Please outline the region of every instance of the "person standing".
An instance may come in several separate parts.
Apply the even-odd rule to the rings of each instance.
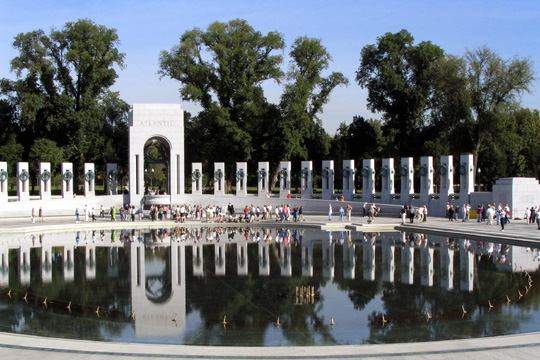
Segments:
[[[40,207],[38,212],[39,220],[40,222],[44,222],[44,217],[42,207]]]
[[[401,218],[401,222],[402,226],[404,224],[406,220],[406,216],[408,211],[407,205],[403,205],[400,212]]]
[[[80,216],[79,208],[77,207],[75,212],[76,216],[76,223],[80,223],[80,219],[79,214]]]
[[[303,206],[300,206],[299,211],[298,209],[299,219],[302,219],[300,220],[305,221],[305,219],[303,213]]]
[[[341,206],[339,210],[339,221],[342,222],[343,222],[344,214],[345,212],[342,206]]]
[[[84,210],[85,219],[86,223],[89,219],[89,211],[87,206],[86,204]]]
[[[347,221],[350,222],[352,221],[352,206],[353,205],[349,204],[347,206]]]
[[[329,221],[332,221],[332,206],[333,205],[329,204],[328,211],[328,215]]]
[[[34,223],[35,223],[35,210],[36,209],[32,208],[31,215],[31,222]]]
[[[92,221],[95,222],[96,220],[95,213],[95,209],[93,206],[91,211]]]

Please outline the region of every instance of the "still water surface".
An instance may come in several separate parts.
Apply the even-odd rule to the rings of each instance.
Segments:
[[[177,229],[68,232],[1,239],[0,306],[0,331],[67,338],[121,342],[240,346],[294,346],[413,342],[489,336],[540,331],[538,256],[537,249],[410,233],[327,232],[323,231],[269,228],[265,229]]]

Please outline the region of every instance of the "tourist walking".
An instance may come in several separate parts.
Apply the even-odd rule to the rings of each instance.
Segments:
[[[350,222],[352,221],[352,206],[353,205],[349,204],[347,206],[347,221]]]
[[[35,223],[35,210],[36,209],[32,208],[31,215],[31,222],[34,223]]]
[[[76,223],[80,223],[80,219],[79,214],[80,216],[79,208],[77,207],[75,212],[76,216]]]
[[[38,213],[39,220],[40,222],[44,222],[44,216],[43,212],[42,207],[40,207]]]
[[[342,206],[341,206],[339,210],[339,221],[342,222],[343,222],[344,214],[345,212]]]

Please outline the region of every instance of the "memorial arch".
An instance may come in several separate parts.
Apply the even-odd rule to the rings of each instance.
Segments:
[[[167,195],[159,195],[159,202],[169,204],[178,200],[180,196],[184,194],[184,135],[183,112],[180,104],[133,104],[129,118],[129,191],[131,204],[140,204],[148,200],[145,196],[145,169],[147,174],[155,169],[145,159],[145,149],[149,142],[159,142],[168,154],[167,166],[162,166],[159,170],[166,168],[167,188]]]

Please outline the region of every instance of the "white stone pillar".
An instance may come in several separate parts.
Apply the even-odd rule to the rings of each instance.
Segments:
[[[43,200],[51,200],[51,181],[52,177],[51,172],[51,164],[47,162],[40,162],[39,175],[40,198]]]
[[[7,162],[0,162],[0,203],[7,203],[8,201],[8,192],[9,188],[8,179],[8,173]]]
[[[257,178],[258,176],[258,196],[261,197],[265,197],[270,194],[269,183],[268,184],[269,178],[269,162],[259,162],[258,165]]]
[[[301,199],[311,199],[313,192],[313,165],[312,161],[301,161]]]
[[[326,160],[322,162],[322,169],[321,173],[322,179],[322,200],[333,200],[334,192],[334,160]]]
[[[461,154],[460,157],[460,164],[458,169],[460,177],[460,203],[469,203],[469,194],[474,192],[474,180],[475,172],[473,158],[473,154]]]
[[[411,197],[414,192],[414,169],[413,160],[412,156],[407,158],[401,158],[401,167],[400,171],[401,181],[401,204],[407,204],[411,202]]]
[[[192,163],[192,170],[191,177],[192,189],[191,193],[194,195],[202,195],[203,180],[202,169],[202,163]]]
[[[214,171],[213,175],[214,183],[214,195],[224,195],[225,193],[225,163],[221,162],[219,163],[215,163],[214,166]]]
[[[361,172],[362,178],[362,186],[363,190],[362,197],[362,201],[369,202],[373,201],[375,193],[375,166],[374,159],[364,159],[362,162],[362,168]]]
[[[279,169],[279,185],[280,190],[279,193],[281,198],[286,198],[291,192],[291,161],[281,161]]]
[[[246,197],[247,195],[247,162],[237,162],[237,163],[236,170],[237,168],[235,179],[236,177],[236,195],[239,196]]]
[[[118,193],[118,168],[116,163],[107,163],[106,166],[106,173],[105,177],[106,189],[106,194],[109,195],[117,195]]]
[[[453,166],[453,156],[449,155],[447,156],[441,156],[440,161],[441,164],[439,168],[440,182],[440,197],[444,203],[450,200],[450,196],[454,193]]]
[[[91,197],[95,196],[95,182],[96,178],[95,169],[95,164],[93,163],[85,163],[84,166],[84,196],[87,197]]]
[[[17,162],[17,176],[18,180],[17,184],[18,194],[19,201],[29,201],[30,197],[29,193],[30,181],[29,169],[28,162]]]
[[[433,192],[433,177],[434,173],[433,164],[433,159],[430,155],[426,157],[421,157],[420,176],[420,205],[427,205],[429,201],[430,196]]]
[[[355,192],[355,160],[343,160],[342,182],[343,186],[343,195],[346,201],[353,201]]]
[[[382,158],[381,176],[382,180],[381,197],[381,202],[386,203],[391,203],[392,200],[395,193],[394,180],[395,173],[394,166],[394,158]]]
[[[74,184],[73,163],[62,163],[61,168],[62,176],[61,174],[62,186],[62,198],[72,198],[74,193],[74,189],[73,188]]]

